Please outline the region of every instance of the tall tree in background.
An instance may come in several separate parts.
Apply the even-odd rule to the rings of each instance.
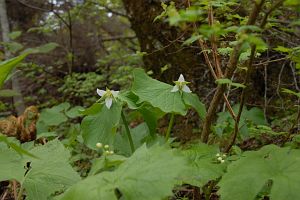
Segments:
[[[158,78],[161,72],[161,68],[168,64],[169,70],[164,73],[162,79],[167,79],[168,81],[175,80],[178,73],[183,73],[191,76],[192,77],[201,77],[205,72],[206,66],[205,68],[203,57],[199,55],[199,48],[187,48],[182,45],[185,40],[190,37],[191,31],[189,30],[183,32],[174,27],[170,27],[168,24],[161,21],[153,21],[163,10],[161,6],[162,1],[152,0],[138,0],[134,1],[130,0],[123,0],[124,6],[131,22],[132,28],[135,32],[140,44],[141,51],[148,53],[144,57],[144,63],[146,68],[153,71],[155,76]],[[183,8],[186,7],[186,1],[175,0],[176,6]]]
[[[10,40],[9,35],[10,31],[8,18],[7,13],[5,0],[0,0],[0,16],[1,26],[2,36],[2,40],[4,43],[4,44],[9,42]],[[21,94],[20,90],[18,77],[15,75],[13,76],[12,77],[12,89],[20,94],[21,95],[15,96],[13,98],[14,106],[15,106],[17,114],[20,115],[22,114],[25,109],[25,107],[22,95]],[[5,50],[5,58],[8,59],[12,56],[7,48]]]

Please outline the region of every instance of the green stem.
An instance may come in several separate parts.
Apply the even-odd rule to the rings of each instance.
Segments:
[[[170,136],[171,130],[173,126],[174,122],[174,118],[175,114],[173,113],[172,112],[170,119],[168,127],[165,138],[166,141],[168,141]]]
[[[125,128],[126,132],[129,142],[132,153],[134,153],[135,150],[132,138],[128,124],[128,123],[122,110],[121,115]]]

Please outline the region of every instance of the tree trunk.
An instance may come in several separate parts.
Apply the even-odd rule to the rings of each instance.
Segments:
[[[203,85],[204,80],[209,84],[207,81],[212,79],[208,72],[208,77],[204,77],[208,69],[205,64],[203,56],[199,54],[202,50],[198,47],[192,48],[182,46],[183,42],[190,37],[193,30],[192,29],[181,30],[178,28],[169,26],[167,23],[161,20],[153,21],[163,10],[161,6],[161,1],[153,0],[123,0],[124,5],[132,27],[135,32],[140,44],[141,51],[147,53],[143,58],[146,70],[152,70],[155,77],[170,82],[173,80],[177,80],[179,74],[181,73],[185,75],[187,80],[193,80],[192,85],[196,86],[199,85]],[[183,8],[187,6],[184,1],[176,0],[176,6]],[[160,69],[166,65],[170,68],[163,73],[162,74]],[[199,88],[195,88],[199,93]]]
[[[10,29],[9,28],[9,23],[6,10],[6,5],[5,0],[0,0],[0,20],[1,24],[2,38],[4,43],[8,43],[10,41],[9,36]],[[25,107],[22,95],[18,96],[14,96],[13,99],[14,104],[16,111],[19,117],[24,111],[25,109]],[[11,81],[12,79],[12,89],[17,92],[21,94],[18,77],[15,75],[13,75]],[[8,59],[12,56],[11,55],[8,49],[5,49],[5,58]]]

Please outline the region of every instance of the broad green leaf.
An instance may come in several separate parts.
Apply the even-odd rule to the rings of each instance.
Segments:
[[[57,126],[64,122],[66,122],[68,118],[65,115],[61,110],[57,109],[57,107],[52,107],[54,108],[47,108],[42,111],[40,115],[39,120],[40,121],[44,122],[47,126]]]
[[[79,111],[81,114],[86,115],[92,115],[96,114],[101,111],[103,104],[98,103],[94,103],[93,105],[88,108],[83,110],[83,109]]]
[[[30,152],[38,157],[38,159],[26,156],[22,157],[11,149],[7,149],[3,151],[0,151],[0,181],[16,179],[25,189],[26,195],[28,200],[47,200],[50,196],[55,194],[55,192],[61,192],[80,180],[79,176],[72,168],[68,161],[70,154],[58,140],[54,140],[42,146],[34,147]]]
[[[13,58],[2,62],[0,64],[0,89],[3,86],[4,82],[10,73],[14,68],[17,65],[24,60],[24,58],[29,54],[23,54],[21,55]]]
[[[0,182],[3,181],[15,179],[16,180],[22,180],[23,176],[25,172],[24,167],[25,163],[23,163],[23,159],[22,156],[15,151],[11,149],[0,149]]]
[[[117,134],[116,137],[114,145],[115,151],[119,154],[121,154],[126,156],[130,156],[132,154],[129,143],[128,138],[125,132],[125,129],[122,129],[123,132],[121,134]],[[134,145],[135,148],[139,148],[143,143],[143,141],[148,134],[149,136],[149,131],[148,126],[144,123],[143,123],[131,129],[130,130]]]
[[[23,185],[27,194],[27,200],[34,200],[38,199],[41,200],[48,199],[48,197],[56,192],[64,191],[70,186],[79,181],[80,179],[79,175],[74,171],[69,163],[70,154],[68,150],[57,140],[53,140],[45,145],[34,148],[31,152],[41,158],[39,159],[31,159],[30,169],[25,177],[25,180],[20,183]]]
[[[268,123],[266,121],[265,116],[263,110],[257,107],[254,107],[249,110],[248,111],[245,107],[244,109],[241,117],[252,122],[257,125],[268,125]],[[234,110],[236,114],[239,111],[236,108]]]
[[[72,108],[65,112],[66,116],[70,118],[74,118],[78,117],[82,115],[79,111],[83,109],[84,108],[80,106],[76,106]]]
[[[155,136],[158,120],[163,117],[165,113],[163,113],[160,109],[156,108],[154,108],[151,106],[147,104],[143,104],[138,110],[142,115],[149,129],[149,132],[152,137],[154,137]]]
[[[198,144],[193,145],[188,149],[183,151],[183,153],[188,159],[191,166],[191,169],[184,172],[182,178],[184,182],[192,185],[200,187],[204,186],[207,182],[211,180],[215,180],[220,177],[225,173],[226,165],[225,163],[219,163],[216,158],[216,154],[220,152],[219,151],[218,147],[214,146],[210,146],[205,144]]]
[[[120,102],[116,102],[114,101],[110,109],[109,109],[103,104],[95,104],[92,106],[95,107],[101,105],[100,109],[98,108],[97,107],[98,112],[87,116],[83,119],[81,126],[82,130],[83,138],[86,145],[91,148],[94,149],[96,148],[96,143],[100,142],[104,144],[109,144],[110,146],[113,142],[115,137],[117,126],[118,126],[121,114],[122,106]]]
[[[240,135],[243,139],[248,138],[249,138],[249,130],[248,126],[253,125],[268,125],[265,119],[264,113],[260,108],[254,107],[249,110],[245,107],[244,106],[239,124],[239,126],[241,135]],[[231,134],[234,128],[234,123],[235,123],[228,111],[224,112],[222,112],[218,113],[218,118],[215,126],[214,127],[215,132],[220,136],[224,134],[229,133]],[[233,105],[233,109],[234,113],[238,113],[239,108],[239,104]]]
[[[240,159],[229,165],[227,172],[222,178],[218,185],[221,189],[217,192],[221,195],[221,200],[254,200],[257,195],[265,188],[266,183],[271,179],[272,183],[269,196],[271,200],[294,199],[300,199],[300,194],[297,188],[300,188],[300,151],[298,150],[287,148],[281,148],[274,145],[268,145],[257,151],[251,151],[243,153]]]
[[[126,103],[129,108],[132,109],[138,109],[138,105],[136,105],[138,100],[138,97],[134,94],[131,92],[123,92],[125,93],[121,93],[118,95],[118,99],[119,99]]]
[[[105,172],[89,177],[72,187],[62,196],[62,200],[77,200],[88,199],[101,200],[105,199],[114,200],[118,199],[116,190],[118,190],[122,196],[121,199],[130,200],[160,200],[172,195],[172,189],[178,181],[177,179],[181,172],[187,169],[186,160],[177,154],[172,150],[166,147],[155,145],[149,148],[144,145],[135,151],[133,155],[125,161],[113,172]]]
[[[182,115],[185,115],[187,111],[181,97],[181,94],[178,92],[171,92],[173,86],[170,85],[151,78],[141,69],[137,69],[133,71],[134,81],[132,88],[132,92],[136,94],[139,98],[139,102],[147,102],[151,104],[151,105],[160,109],[166,113],[174,113]]]
[[[8,97],[19,96],[20,94],[20,93],[14,90],[8,89],[2,89],[4,90],[0,90],[0,97]]]
[[[198,113],[201,119],[204,119],[206,114],[206,110],[205,105],[201,102],[196,94],[188,93],[183,93],[183,99],[185,104],[189,106],[194,108]]]
[[[30,156],[36,158],[37,158],[37,157],[21,147],[20,146],[20,145],[14,142],[11,142],[6,135],[2,135],[0,132],[0,142],[3,142],[10,147],[16,151],[14,152],[16,152],[21,155],[25,155]],[[18,142],[19,144],[19,141]]]

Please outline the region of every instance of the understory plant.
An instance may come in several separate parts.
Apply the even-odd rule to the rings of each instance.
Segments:
[[[194,31],[193,36],[184,42],[186,46],[198,41],[202,49],[206,63],[216,81],[216,90],[207,110],[198,96],[192,90],[183,74],[178,74],[178,79],[172,84],[164,83],[149,76],[143,69],[137,68],[132,71],[133,82],[127,90],[114,91],[109,85],[96,85],[98,89],[89,94],[92,99],[98,99],[89,107],[72,106],[67,102],[42,110],[37,125],[37,140],[21,144],[17,139],[0,134],[0,181],[10,181],[15,200],[25,199],[40,200],[54,199],[71,200],[94,199],[115,200],[119,199],[132,200],[157,200],[175,198],[175,193],[183,188],[197,188],[196,192],[200,198],[208,199],[219,198],[223,200],[286,199],[296,200],[300,198],[298,190],[300,186],[300,160],[299,137],[284,142],[279,146],[272,144],[259,147],[254,150],[243,150],[240,144],[265,133],[276,134],[270,127],[264,112],[259,108],[246,106],[246,101],[249,94],[249,78],[255,59],[269,48],[261,36],[268,23],[269,17],[283,5],[298,5],[296,1],[267,1],[261,0],[252,2],[249,16],[226,16],[236,19],[237,24],[226,23],[222,24],[214,21],[214,9],[226,14],[238,5],[236,1],[187,1],[189,7],[185,10],[178,11],[174,3],[162,4],[163,12],[156,20],[164,19],[178,28],[183,28],[192,23]],[[176,116],[186,116],[190,109],[196,111],[200,120],[201,138],[180,146],[173,135]],[[8,77],[13,68],[28,55],[25,54],[0,63],[0,88]],[[78,145],[92,152],[88,160],[88,167],[84,176],[72,161],[82,161],[72,154],[77,151]],[[234,107],[228,95],[232,86],[240,92],[240,99]],[[235,82],[233,73],[240,69],[245,78],[242,84]],[[161,119],[168,119],[169,123],[165,131],[158,126]],[[59,134],[60,129],[65,129],[66,124],[72,124],[68,134]],[[217,114],[222,98],[225,102],[224,111]],[[284,91],[299,97],[299,92],[285,89]],[[221,53],[225,58],[226,67],[221,65]],[[197,22],[208,22],[198,29]],[[218,41],[222,41],[225,47],[217,47]],[[298,63],[299,59],[293,57],[293,61]],[[292,133],[288,133],[288,137],[293,137]],[[207,44],[211,45],[209,50]]]

